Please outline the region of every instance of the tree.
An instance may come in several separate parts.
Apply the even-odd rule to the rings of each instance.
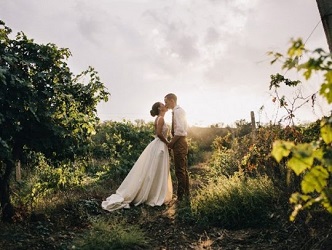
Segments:
[[[285,157],[287,160],[287,166],[297,175],[301,177],[301,190],[292,194],[289,201],[295,206],[290,218],[294,220],[299,211],[309,208],[316,204],[323,206],[328,212],[332,213],[332,185],[331,181],[332,173],[332,116],[328,117],[323,117],[320,122],[320,139],[305,143],[297,143],[294,141],[284,141],[278,140],[274,142],[272,153],[273,157],[279,162]],[[272,63],[282,59],[282,68],[289,70],[296,70],[303,73],[306,80],[310,79],[313,73],[320,72],[323,76],[323,81],[319,90],[319,94],[324,97],[330,105],[332,102],[332,56],[321,49],[310,51],[306,49],[301,39],[291,41],[293,42],[288,50],[287,56],[277,53],[273,53],[274,59]],[[297,81],[293,81],[278,74],[271,77],[270,87],[279,88],[281,83],[285,83],[288,86],[296,86],[302,82]],[[303,59],[305,54],[309,56],[302,64],[298,62]]]
[[[82,153],[89,137],[94,133],[94,128],[99,120],[97,116],[96,107],[100,101],[107,101],[109,94],[94,69],[90,67],[85,71],[76,76],[72,74],[65,60],[71,55],[69,49],[59,48],[54,44],[36,44],[33,39],[28,39],[23,32],[19,32],[14,40],[9,37],[11,30],[4,22],[0,20],[0,199],[2,211],[2,219],[9,222],[15,212],[10,200],[10,178],[17,161],[21,160],[24,151],[31,151],[40,152],[51,159],[59,160],[69,158]]]

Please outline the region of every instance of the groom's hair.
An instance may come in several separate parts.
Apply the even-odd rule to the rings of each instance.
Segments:
[[[177,96],[175,94],[171,93],[170,93],[166,95],[165,98],[175,100],[173,101],[177,102]]]

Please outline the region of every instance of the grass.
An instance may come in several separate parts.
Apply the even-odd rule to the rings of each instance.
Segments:
[[[123,217],[122,219],[110,216],[107,220],[107,218],[98,217],[91,220],[91,225],[90,229],[85,232],[79,239],[75,240],[73,244],[72,249],[92,250],[117,249],[143,249],[148,246],[149,241],[142,230],[136,225],[132,225],[127,223],[127,222]]]
[[[255,227],[270,223],[269,218],[273,212],[275,203],[277,196],[277,192],[274,187],[272,182],[266,177],[246,178],[243,176],[238,174],[229,178],[222,176],[213,179],[204,187],[198,191],[192,202],[192,206],[193,214],[199,222],[203,224],[217,226],[225,228],[238,228]]]
[[[258,177],[252,178],[237,174],[231,177],[219,176],[211,176],[208,165],[203,164],[189,169],[191,173],[192,197],[190,205],[178,203],[170,206],[152,207],[143,205],[126,210],[121,210],[110,213],[101,209],[101,202],[117,185],[116,180],[87,180],[80,186],[50,194],[46,197],[41,197],[31,211],[23,206],[18,211],[22,218],[12,225],[6,225],[0,235],[0,249],[97,249],[162,249],[181,249],[186,249],[194,246],[198,249],[210,246],[221,249],[225,246],[238,247],[238,239],[245,235],[251,235],[245,242],[260,249],[267,249],[261,246],[283,246],[284,238],[296,242],[292,246],[305,242],[307,249],[312,245],[323,246],[330,244],[328,238],[332,229],[317,231],[316,236],[310,238],[311,242],[304,240],[302,231],[309,230],[301,224],[290,224],[283,218],[277,217],[283,207],[277,206],[278,191],[267,177]],[[280,221],[274,227],[269,227],[276,217]],[[324,225],[331,226],[324,221],[318,223],[320,229]],[[231,237],[227,238],[228,233],[236,235],[235,240]],[[256,247],[259,239],[261,247]],[[254,234],[256,228],[260,234]],[[322,220],[328,218],[322,215]],[[270,240],[272,234],[274,242]]]

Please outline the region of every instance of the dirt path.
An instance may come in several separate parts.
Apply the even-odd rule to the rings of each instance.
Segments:
[[[235,230],[235,231],[217,228],[203,228],[197,225],[193,222],[186,221],[182,218],[176,218],[177,209],[175,203],[165,209],[147,214],[145,222],[140,224],[140,227],[145,231],[147,236],[152,240],[151,245],[151,249],[233,249],[298,249],[296,248],[289,248],[289,246],[285,240],[286,234],[269,229],[251,229]]]

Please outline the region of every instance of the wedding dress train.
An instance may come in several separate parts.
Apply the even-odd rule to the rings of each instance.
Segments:
[[[155,138],[144,150],[128,174],[114,194],[111,195],[102,202],[102,208],[109,211],[113,211],[122,208],[129,208],[131,203],[136,206],[143,203],[153,206],[159,206],[170,201],[171,201],[173,192],[171,177],[170,173],[169,154],[167,145],[156,136]],[[163,130],[164,137],[166,137],[168,129],[167,125],[164,123]]]

